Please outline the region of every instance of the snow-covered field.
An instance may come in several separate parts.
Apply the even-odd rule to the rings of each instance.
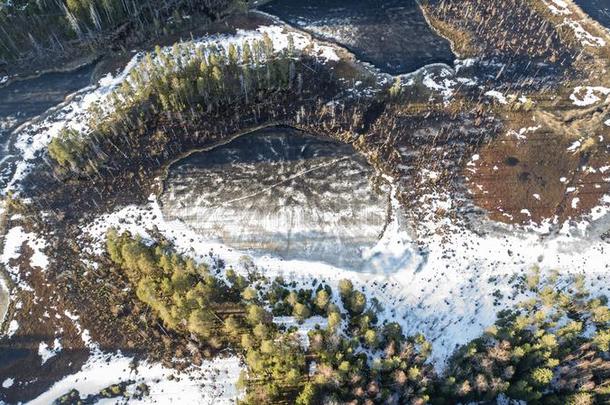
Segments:
[[[595,293],[610,294],[610,277],[606,243],[596,238],[590,238],[592,231],[582,223],[575,226],[566,225],[557,235],[543,237],[541,228],[525,231],[508,227],[492,229],[484,234],[460,228],[449,221],[431,220],[423,225],[430,233],[415,240],[410,239],[400,216],[396,216],[383,238],[376,248],[379,259],[378,271],[359,272],[315,262],[282,259],[272,255],[252,255],[252,261],[262,272],[270,277],[281,275],[288,280],[296,280],[301,286],[309,285],[313,278],[322,279],[334,288],[342,277],[350,279],[369,296],[379,298],[385,309],[382,318],[392,321],[398,321],[409,334],[424,333],[433,343],[432,359],[439,370],[457,345],[461,345],[478,336],[494,322],[497,311],[512,306],[525,296],[513,296],[515,278],[526,275],[534,265],[540,266],[543,276],[556,269],[565,283],[574,275],[585,274]],[[239,251],[218,243],[211,243],[180,221],[165,221],[156,200],[152,196],[150,203],[144,207],[130,206],[100,218],[85,228],[85,233],[99,241],[91,253],[102,253],[105,232],[112,227],[148,238],[147,229],[156,226],[163,235],[174,243],[179,251],[200,261],[210,261],[210,253],[238,270],[247,252]],[[451,200],[439,197],[433,204],[450,208]],[[415,242],[424,247],[423,252],[415,249]],[[387,273],[386,268],[395,268],[393,272]]]
[[[21,226],[17,226],[8,230],[5,236],[4,249],[0,257],[0,261],[8,272],[16,285],[21,289],[26,291],[32,289],[21,278],[18,268],[11,264],[11,260],[16,259],[22,254],[22,246],[25,242],[33,252],[29,262],[33,266],[45,269],[48,263],[48,258],[42,250],[46,245],[44,240],[31,233],[25,232]]]
[[[135,404],[176,403],[181,402],[187,404],[233,404],[239,395],[235,385],[241,370],[240,361],[235,357],[217,358],[211,361],[206,361],[200,366],[193,366],[182,372],[167,368],[157,363],[140,362],[134,364],[132,358],[119,354],[105,354],[99,352],[89,358],[78,373],[68,376],[57,382],[43,394],[27,403],[33,405],[43,405],[50,404],[57,398],[73,389],[79,390],[81,396],[94,395],[110,385],[129,382],[126,392],[131,396],[140,384],[146,384],[150,390],[149,394],[140,399],[130,399],[130,403]],[[124,399],[123,398],[99,400],[97,404],[114,404]]]

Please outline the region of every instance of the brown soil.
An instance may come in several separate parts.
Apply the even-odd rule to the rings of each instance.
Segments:
[[[466,166],[464,173],[475,203],[487,210],[491,219],[508,223],[520,223],[539,222],[557,216],[560,222],[570,219],[576,219],[599,204],[602,197],[610,191],[610,185],[598,168],[610,164],[610,155],[604,151],[599,151],[591,156],[586,152],[572,152],[567,150],[573,142],[542,129],[525,135],[526,139],[519,139],[514,135],[503,135],[489,144],[484,146],[477,152],[480,158]],[[572,206],[573,198],[579,198],[578,204]]]
[[[595,48],[582,46],[572,31],[562,24],[564,17],[552,15],[543,3],[527,0],[514,0],[503,2],[436,0],[425,8],[432,24],[441,32],[456,39],[475,37],[478,41],[460,41],[461,53],[467,55],[483,55],[504,65],[507,73],[518,63],[521,52],[531,61],[544,61],[548,66],[556,65],[554,75],[560,81],[543,84],[540,89],[533,92],[534,86],[522,88],[508,82],[506,93],[521,95],[525,94],[536,103],[532,110],[522,111],[512,103],[505,105],[487,103],[486,110],[503,121],[502,129],[489,133],[491,141],[482,143],[481,147],[472,153],[480,158],[462,166],[462,174],[474,203],[485,210],[493,221],[522,224],[556,218],[560,223],[569,219],[578,219],[600,203],[600,199],[610,190],[608,178],[598,170],[610,163],[607,147],[608,129],[602,122],[610,117],[608,100],[584,109],[572,106],[569,96],[576,85],[610,86],[610,82],[606,73],[609,66],[610,46]],[[569,1],[572,16],[594,35],[605,36],[610,41],[610,36]],[[546,73],[519,68],[515,71],[521,75],[520,83],[530,82]],[[521,128],[543,126],[538,130],[519,137],[513,133]],[[578,140],[583,145],[572,152],[567,149]],[[501,85],[497,76],[493,86]]]

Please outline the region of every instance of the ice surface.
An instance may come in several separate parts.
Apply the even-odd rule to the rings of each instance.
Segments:
[[[306,135],[287,128],[276,128],[246,135],[214,150],[193,155],[172,168],[161,199],[163,214],[169,220],[180,219],[208,240],[226,244],[241,250],[277,255],[285,259],[296,259],[327,263],[356,270],[366,270],[376,258],[371,252],[383,233],[390,210],[387,185],[375,191],[371,183],[373,170],[351,146],[323,138]]]

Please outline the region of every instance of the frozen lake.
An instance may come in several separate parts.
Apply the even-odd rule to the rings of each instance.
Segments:
[[[579,5],[585,12],[589,14],[592,18],[596,20],[606,27],[610,28],[610,0],[575,0],[575,3]]]
[[[281,258],[324,262],[335,266],[359,269],[366,265],[366,251],[377,244],[386,224],[389,211],[389,196],[387,190],[374,190],[370,182],[373,169],[351,146],[328,139],[309,135],[287,128],[271,128],[245,135],[225,145],[206,152],[195,153],[172,166],[161,201],[164,215],[168,220],[179,219],[210,240],[220,242],[240,250],[276,255]]]
[[[455,58],[451,50],[449,42],[435,33],[428,25],[420,8],[415,0],[390,0],[381,2],[372,0],[356,0],[348,2],[337,0],[313,0],[307,1],[285,0],[276,0],[263,5],[260,10],[272,14],[291,24],[307,31],[318,37],[332,41],[345,46],[361,60],[371,63],[383,71],[392,74],[399,74],[411,72],[431,63],[443,63],[452,64]]]

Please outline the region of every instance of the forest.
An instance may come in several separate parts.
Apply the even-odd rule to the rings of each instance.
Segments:
[[[606,297],[594,297],[586,290],[582,277],[575,277],[571,284],[559,287],[557,277],[542,280],[536,267],[520,281],[531,297],[509,311],[499,312],[497,321],[480,337],[458,349],[451,358],[444,372],[437,374],[427,360],[432,347],[423,335],[405,336],[399,323],[379,321],[384,307],[374,298],[369,298],[346,279],[340,281],[335,291],[326,283],[316,282],[309,288],[300,287],[281,278],[270,280],[255,270],[244,276],[230,268],[221,274],[212,274],[207,266],[177,254],[168,243],[151,244],[130,234],[111,230],[107,236],[108,265],[119,267],[135,287],[137,298],[148,305],[169,329],[196,337],[200,343],[217,352],[227,347],[242,357],[246,366],[237,384],[246,392],[241,402],[245,404],[274,403],[316,404],[326,402],[377,404],[452,404],[458,401],[490,401],[502,396],[535,404],[585,404],[604,403],[610,400],[610,311]],[[285,316],[293,316],[299,323],[314,317],[319,323],[308,332],[307,345],[294,329],[273,321]]]
[[[0,66],[2,61],[6,63],[33,55],[38,57],[54,53],[59,54],[69,52],[73,47],[84,46],[92,49],[108,47],[103,38],[119,45],[122,36],[133,34],[142,37],[166,34],[172,22],[179,21],[183,15],[195,13],[211,19],[216,19],[233,7],[242,7],[239,1],[227,0],[205,0],[201,1],[183,0],[154,0],[134,1],[112,0],[0,0]]]
[[[227,49],[216,46],[201,46],[191,42],[177,43],[168,51],[157,47],[155,51],[145,55],[142,62],[129,73],[128,80],[111,93],[103,105],[99,103],[92,106],[89,112],[89,134],[82,134],[66,128],[49,144],[49,155],[55,163],[56,173],[96,176],[110,165],[118,165],[117,160],[107,158],[118,153],[126,158],[128,153],[134,156],[146,155],[149,159],[162,159],[167,152],[166,144],[172,141],[167,133],[172,120],[183,121],[188,118],[192,122],[199,118],[245,105],[257,106],[259,101],[276,92],[287,92],[299,98],[303,91],[303,69],[309,69],[301,52],[297,51],[290,36],[286,50],[276,52],[269,36],[265,33],[260,40],[244,41],[241,45],[230,44]],[[167,130],[158,130],[152,134],[152,140],[139,146],[140,141],[154,129],[155,125],[161,126]]]

